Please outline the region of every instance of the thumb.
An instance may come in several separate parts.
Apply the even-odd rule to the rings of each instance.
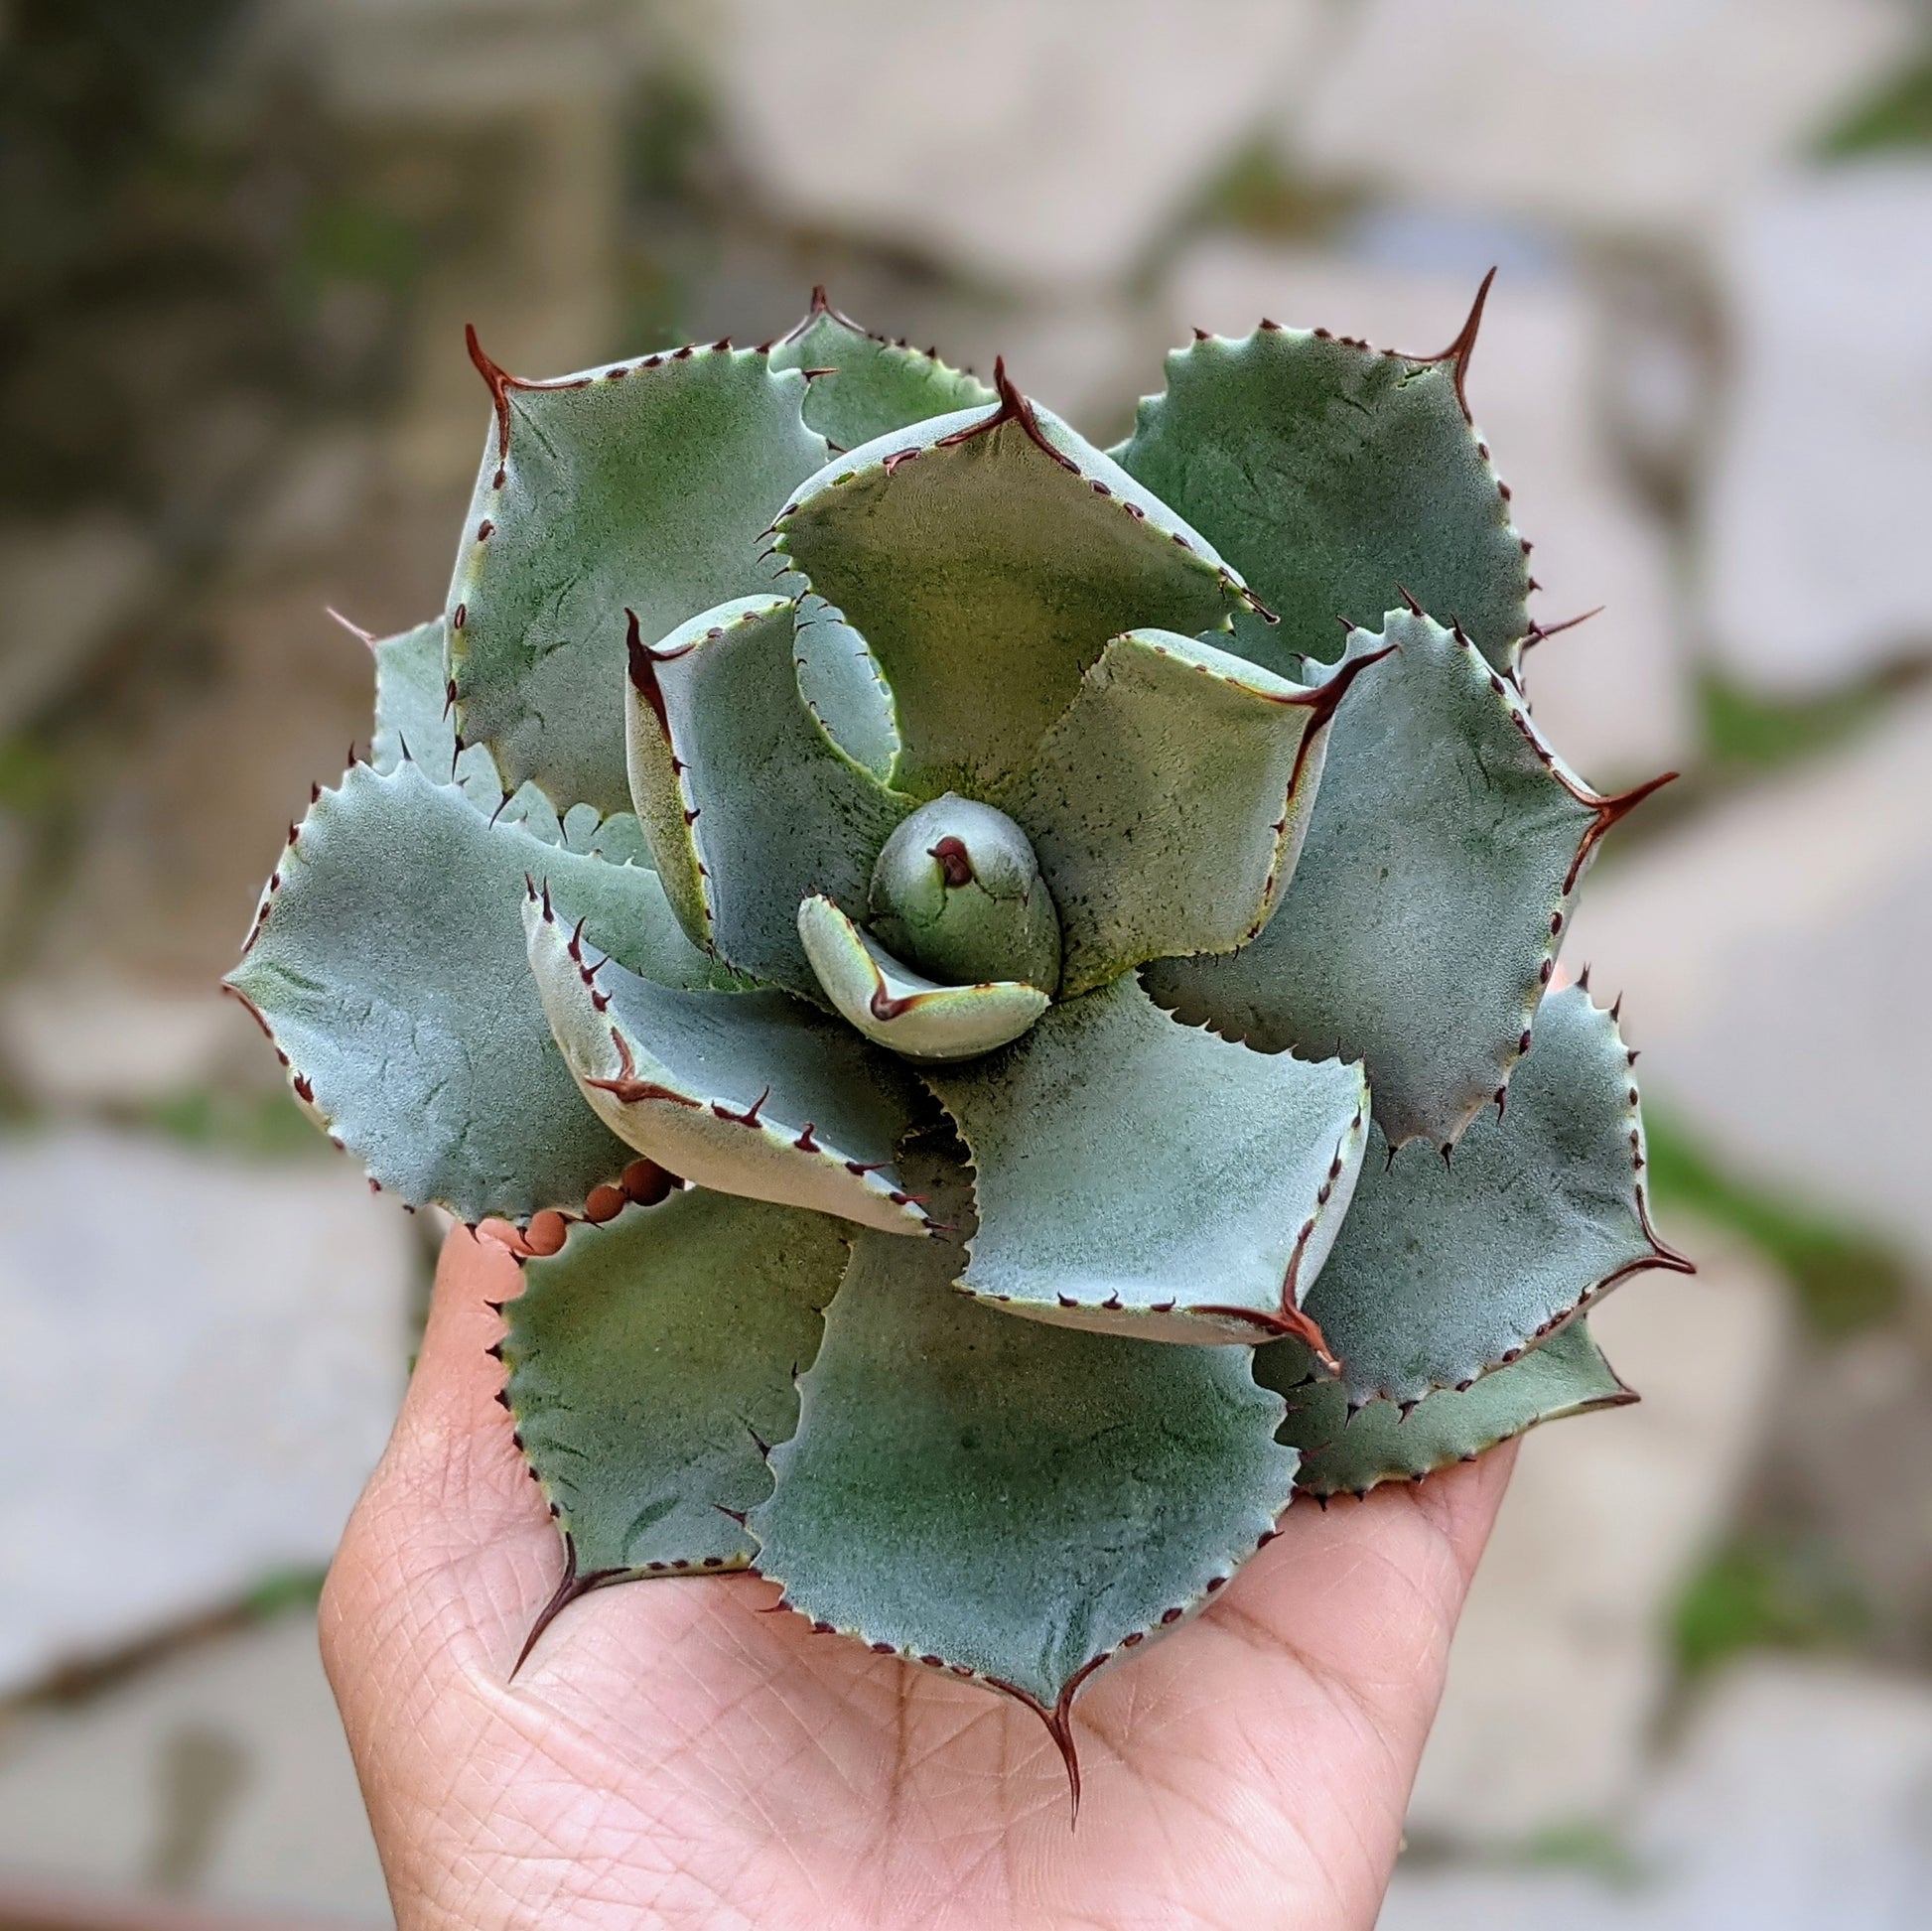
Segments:
[[[482,1667],[501,1682],[536,1611],[554,1587],[559,1567],[556,1535],[497,1399],[504,1371],[490,1351],[504,1330],[497,1307],[521,1292],[521,1274],[509,1246],[486,1225],[481,1236],[457,1226],[443,1245],[423,1344],[391,1440],[347,1526],[324,1591],[320,1614],[325,1663],[353,1731],[358,1702],[393,1688],[396,1671],[412,1669],[428,1680],[457,1667]]]

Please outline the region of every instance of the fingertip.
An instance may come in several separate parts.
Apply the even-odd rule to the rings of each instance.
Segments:
[[[1437,1473],[1416,1491],[1416,1503],[1447,1542],[1466,1586],[1474,1573],[1494,1527],[1517,1458],[1520,1437],[1496,1445],[1472,1461]]]

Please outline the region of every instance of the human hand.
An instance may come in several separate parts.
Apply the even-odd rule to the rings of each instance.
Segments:
[[[1375,1921],[1465,1590],[1507,1483],[1514,1448],[1322,1510],[1304,1500],[1201,1614],[1091,1683],[1076,1711],[1085,1796],[1073,1829],[1061,1757],[1036,1716],[1016,1704],[773,1614],[776,1587],[747,1576],[656,1580],[591,1593],[564,1611],[511,1682],[510,1668],[561,1571],[560,1543],[495,1400],[502,1372],[485,1351],[503,1331],[491,1305],[519,1293],[519,1272],[505,1245],[456,1230],[445,1245],[423,1351],[391,1444],[348,1527],[322,1601],[323,1655],[341,1706],[402,1931],[746,1926],[770,1931],[915,1926],[1295,1927],[1295,1931],[1364,1931]]]

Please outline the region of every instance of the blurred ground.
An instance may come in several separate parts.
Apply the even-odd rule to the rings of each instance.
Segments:
[[[400,1388],[427,1242],[317,1149],[240,1012],[213,997],[289,820],[368,728],[369,662],[325,605],[382,632],[437,609],[487,410],[460,343],[468,320],[506,365],[542,375],[685,339],[762,340],[794,321],[814,280],[866,322],[1016,376],[1106,441],[1189,326],[1243,333],[1263,314],[1428,349],[1451,338],[1482,269],[1501,264],[1470,391],[1537,553],[1543,622],[1608,607],[1529,659],[1538,718],[1595,782],[1685,771],[1613,844],[1570,943],[1643,1045],[1662,1217],[1706,1273],[1646,1280],[1603,1310],[1604,1344],[1648,1403],[1534,1438],[1462,1638],[1385,1923],[1699,1927],[1922,1924],[1932,1785],[1932,1222],[1925,1185],[1932,1045],[1917,985],[1932,895],[1932,625],[1919,585],[1932,445],[1932,22],[1905,0],[985,0],[976,9],[826,0],[804,34],[773,0],[662,8],[605,0],[15,0],[0,22],[0,1310],[33,1379],[0,1496],[0,1925],[29,1879],[357,1925],[384,1922],[381,1887],[318,1672],[306,1603]]]

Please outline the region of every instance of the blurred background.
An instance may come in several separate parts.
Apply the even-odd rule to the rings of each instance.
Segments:
[[[466,320],[508,367],[539,376],[677,342],[780,333],[820,280],[852,315],[986,371],[994,355],[1098,441],[1114,440],[1189,327],[1242,334],[1264,313],[1424,352],[1452,338],[1483,269],[1501,266],[1469,388],[1536,553],[1544,624],[1606,606],[1530,655],[1526,681],[1546,731],[1599,786],[1684,771],[1612,841],[1567,947],[1644,1049],[1661,1224],[1705,1271],[1643,1281],[1592,1320],[1644,1404],[1533,1437],[1460,1640],[1385,1927],[1922,1927],[1932,1909],[1932,1041],[1920,984],[1932,897],[1932,16],[1904,0],[11,0],[0,8],[0,1246],[7,1388],[0,1506],[0,1927],[381,1926],[389,1919],[313,1642],[315,1588],[402,1389],[429,1242],[301,1123],[246,1016],[215,996],[290,820],[369,730],[370,659],[324,607],[381,633],[437,611],[489,410],[461,344]]]

